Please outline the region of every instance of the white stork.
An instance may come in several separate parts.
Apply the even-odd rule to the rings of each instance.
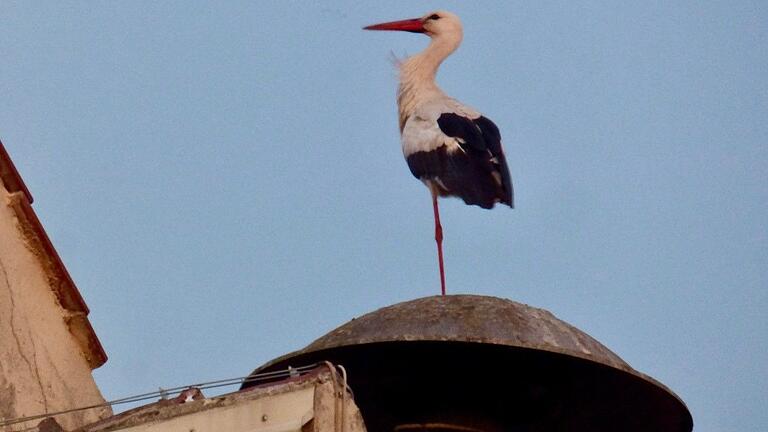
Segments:
[[[442,247],[442,227],[440,222],[437,197],[458,196],[467,204],[489,209],[499,202],[513,207],[513,187],[502,147],[499,130],[494,123],[475,110],[446,95],[436,84],[435,77],[439,66],[461,43],[463,35],[461,22],[456,15],[443,11],[436,11],[419,18],[384,23],[363,27],[367,30],[392,30],[423,33],[432,38],[429,46],[422,52],[400,62],[400,82],[397,98],[403,152],[412,174],[428,187],[432,198],[442,295],[446,294]]]

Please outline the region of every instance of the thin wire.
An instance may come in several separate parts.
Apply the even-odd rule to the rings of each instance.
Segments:
[[[300,375],[308,371],[317,367],[317,364],[313,364],[294,368],[290,367],[288,369],[251,375],[246,376],[199,383],[166,389],[161,388],[156,391],[135,395],[110,401],[104,403],[81,407],[55,412],[35,415],[0,421],[0,427],[5,427],[24,422],[80,411],[93,409],[122,404],[142,401],[162,397],[164,395],[173,395],[193,387],[201,390],[262,381],[296,374]],[[36,427],[29,429],[24,429],[16,432],[28,431],[36,429]]]

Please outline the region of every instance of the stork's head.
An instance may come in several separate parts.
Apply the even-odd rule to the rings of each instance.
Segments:
[[[367,30],[386,30],[405,31],[417,33],[423,33],[433,38],[438,38],[446,36],[451,38],[460,40],[462,37],[462,27],[460,19],[455,14],[445,11],[435,11],[427,14],[420,18],[389,22],[363,27]]]

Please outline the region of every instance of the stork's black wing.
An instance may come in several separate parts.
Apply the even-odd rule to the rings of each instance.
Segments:
[[[418,152],[408,156],[408,163],[414,175],[423,179],[433,179],[437,181],[443,194],[460,196],[467,204],[479,205],[484,208],[491,208],[497,201],[513,207],[513,189],[508,167],[502,148],[499,130],[492,121],[482,116],[476,119],[471,119],[455,113],[442,113],[437,121],[440,130],[447,136],[455,138],[462,150],[450,152],[445,145],[428,152]]]

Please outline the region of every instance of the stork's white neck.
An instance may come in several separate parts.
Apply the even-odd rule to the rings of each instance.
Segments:
[[[407,59],[401,69],[401,80],[411,80],[415,79],[423,81],[434,81],[435,76],[440,65],[447,57],[457,49],[461,42],[462,38],[462,34],[458,32],[450,33],[433,37],[428,47],[422,52]]]
[[[401,132],[407,119],[419,104],[434,97],[444,96],[442,90],[437,86],[435,79],[439,66],[446,58],[458,48],[462,39],[461,30],[434,36],[429,45],[424,51],[405,60],[400,66],[400,84],[398,92],[398,104]]]

